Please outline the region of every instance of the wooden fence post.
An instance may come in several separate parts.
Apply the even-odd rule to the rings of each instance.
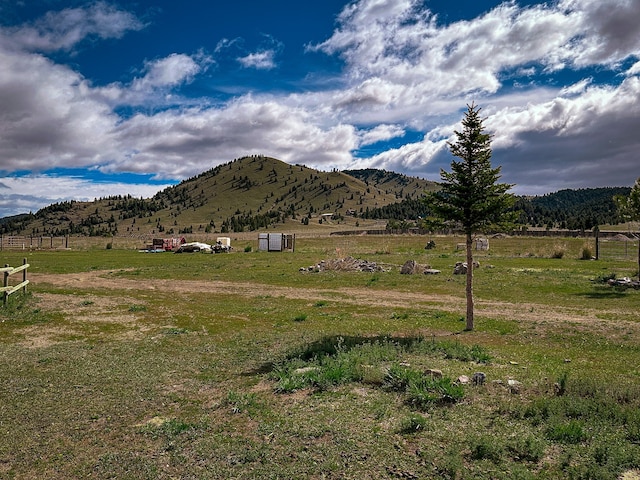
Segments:
[[[6,289],[8,287],[9,281],[9,272],[5,270],[4,275],[4,280],[3,285],[5,288],[4,292],[3,293],[3,306],[6,306],[8,300],[8,296],[9,296],[8,292]],[[10,268],[9,264],[5,264],[5,268]]]
[[[27,268],[25,267],[23,271],[23,281],[24,285],[23,288],[23,294],[27,293],[26,292],[27,286]],[[27,263],[27,258],[23,258],[23,265],[24,267]]]

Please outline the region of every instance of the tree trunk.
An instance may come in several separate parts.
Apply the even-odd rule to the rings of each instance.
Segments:
[[[473,289],[473,268],[472,237],[471,233],[468,233],[466,239],[466,252],[467,262],[466,285],[466,301],[467,305],[466,318],[466,326],[465,330],[470,331],[474,329],[474,312]]]

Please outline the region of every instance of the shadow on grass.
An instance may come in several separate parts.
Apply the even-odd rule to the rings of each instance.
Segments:
[[[307,361],[317,357],[326,356],[333,356],[341,352],[346,352],[366,344],[392,344],[405,349],[411,349],[414,345],[426,341],[425,337],[421,336],[394,337],[390,336],[350,336],[333,335],[326,336],[312,343],[295,350],[288,354],[286,358],[288,360],[298,359]]]
[[[573,294],[576,296],[592,299],[615,299],[625,297],[626,293],[625,289],[616,288],[614,287],[603,286],[601,287],[597,287],[591,291]]]

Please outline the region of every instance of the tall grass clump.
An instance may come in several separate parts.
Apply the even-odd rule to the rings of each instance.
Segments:
[[[455,403],[461,400],[464,396],[464,387],[460,385],[453,383],[449,377],[435,378],[426,375],[422,375],[418,380],[409,384],[406,391],[407,395],[407,403],[416,407],[421,410],[426,410],[434,406]]]
[[[590,247],[585,245],[582,249],[580,259],[583,260],[591,260],[593,257],[593,253]]]
[[[357,382],[404,394],[408,404],[418,409],[425,410],[432,406],[456,402],[464,397],[464,387],[454,383],[448,378],[434,378],[402,363],[402,359],[409,353],[424,354],[467,361],[488,361],[490,355],[479,346],[469,347],[453,342],[437,342],[420,338],[410,338],[394,339],[384,337],[369,339],[354,337],[330,337],[308,346],[306,350],[297,352],[278,364],[271,373],[276,383],[274,388],[276,392],[287,393],[308,388],[322,391],[332,387],[348,383]]]

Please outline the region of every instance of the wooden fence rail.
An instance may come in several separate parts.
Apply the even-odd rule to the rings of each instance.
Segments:
[[[21,289],[26,293],[26,287],[29,283],[27,276],[27,270],[30,266],[25,258],[22,265],[18,267],[12,267],[7,264],[6,263],[4,268],[0,268],[0,272],[4,272],[4,280],[3,285],[0,290],[3,294],[3,306],[6,306],[9,296],[10,295]],[[14,286],[9,285],[9,276],[20,272],[24,273],[23,274],[22,282]]]
[[[68,248],[69,244],[69,236],[60,237],[48,236],[30,236],[24,235],[18,236],[8,235],[0,235],[0,250],[15,250],[19,249],[23,250],[64,248]]]

